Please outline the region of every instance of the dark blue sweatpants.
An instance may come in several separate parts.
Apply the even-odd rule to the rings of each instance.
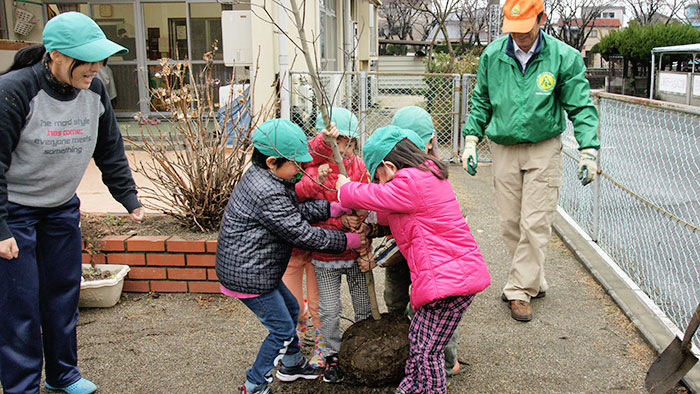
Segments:
[[[8,260],[0,258],[0,348],[0,379],[5,394],[24,393],[39,393],[43,356],[46,361],[46,381],[54,387],[65,387],[80,379],[77,362],[76,328],[81,275],[81,244],[79,200],[75,195],[70,201],[61,206],[53,208],[35,208],[8,203],[8,224],[19,247],[19,255],[17,259]]]

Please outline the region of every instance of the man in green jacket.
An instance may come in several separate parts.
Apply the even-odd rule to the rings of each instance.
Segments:
[[[477,75],[477,84],[472,95],[472,109],[462,131],[465,137],[463,166],[471,175],[475,175],[477,164],[476,145],[484,135],[489,137],[493,161],[493,169],[496,203],[501,216],[502,230],[506,245],[512,257],[511,268],[501,298],[509,303],[512,317],[519,321],[530,321],[532,317],[531,298],[544,297],[548,286],[544,274],[545,249],[551,236],[551,223],[558,201],[561,182],[562,148],[561,134],[566,128],[566,114],[572,122],[581,153],[577,176],[585,186],[595,178],[597,170],[597,154],[600,144],[597,134],[598,114],[590,98],[590,88],[585,76],[585,67],[580,53],[573,48],[540,31],[546,17],[542,0],[507,0],[504,6],[503,32],[510,33],[489,44],[482,54]]]

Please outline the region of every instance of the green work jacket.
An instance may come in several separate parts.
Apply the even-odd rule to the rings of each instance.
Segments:
[[[477,75],[477,83],[471,99],[471,112],[463,128],[463,135],[474,135],[482,139],[485,133],[493,141],[502,145],[539,142],[560,135],[566,128],[565,112],[573,123],[575,137],[579,144],[579,149],[601,147],[597,134],[598,113],[590,98],[590,88],[585,76],[586,69],[580,53],[566,44],[540,31],[537,47],[523,75],[519,61],[514,59],[514,45],[509,35],[499,38],[486,47],[481,57]]]

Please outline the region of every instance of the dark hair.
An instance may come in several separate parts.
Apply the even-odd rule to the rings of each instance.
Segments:
[[[542,18],[544,14],[544,11],[540,12],[537,16],[536,23],[538,24],[540,23]]]
[[[252,160],[252,164],[264,169],[268,169],[267,163],[266,161],[269,156],[262,153],[254,146],[251,162]],[[276,159],[275,166],[279,167],[289,160],[282,157],[276,157],[272,156]]]
[[[46,52],[45,47],[41,44],[34,45],[22,48],[18,51],[15,54],[12,65],[5,71],[1,74],[5,74],[10,72],[16,70],[30,66],[40,62]]]
[[[441,180],[448,179],[448,169],[446,165],[423,151],[407,138],[398,142],[394,148],[387,155],[384,160],[392,163],[396,166],[398,170],[405,168],[416,168],[425,171],[429,171]],[[431,166],[426,165],[426,161],[432,161],[438,169],[437,173]]]
[[[8,72],[35,65],[41,61],[44,56],[49,56],[45,48],[42,44],[38,44],[26,47],[21,49],[15,54],[12,66],[0,75],[8,73]],[[74,58],[70,68],[70,75],[72,76],[73,71],[79,66],[88,62],[75,59]],[[103,59],[103,67],[107,64],[107,59]]]

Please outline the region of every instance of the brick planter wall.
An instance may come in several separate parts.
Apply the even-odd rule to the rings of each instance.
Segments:
[[[99,245],[103,254],[94,255],[95,262],[99,264],[124,264],[130,266],[130,271],[124,282],[123,292],[150,292],[219,293],[219,283],[215,271],[215,259],[217,240],[186,240],[174,237],[164,236],[108,236],[103,238]],[[83,250],[83,263],[89,263],[91,257]]]

